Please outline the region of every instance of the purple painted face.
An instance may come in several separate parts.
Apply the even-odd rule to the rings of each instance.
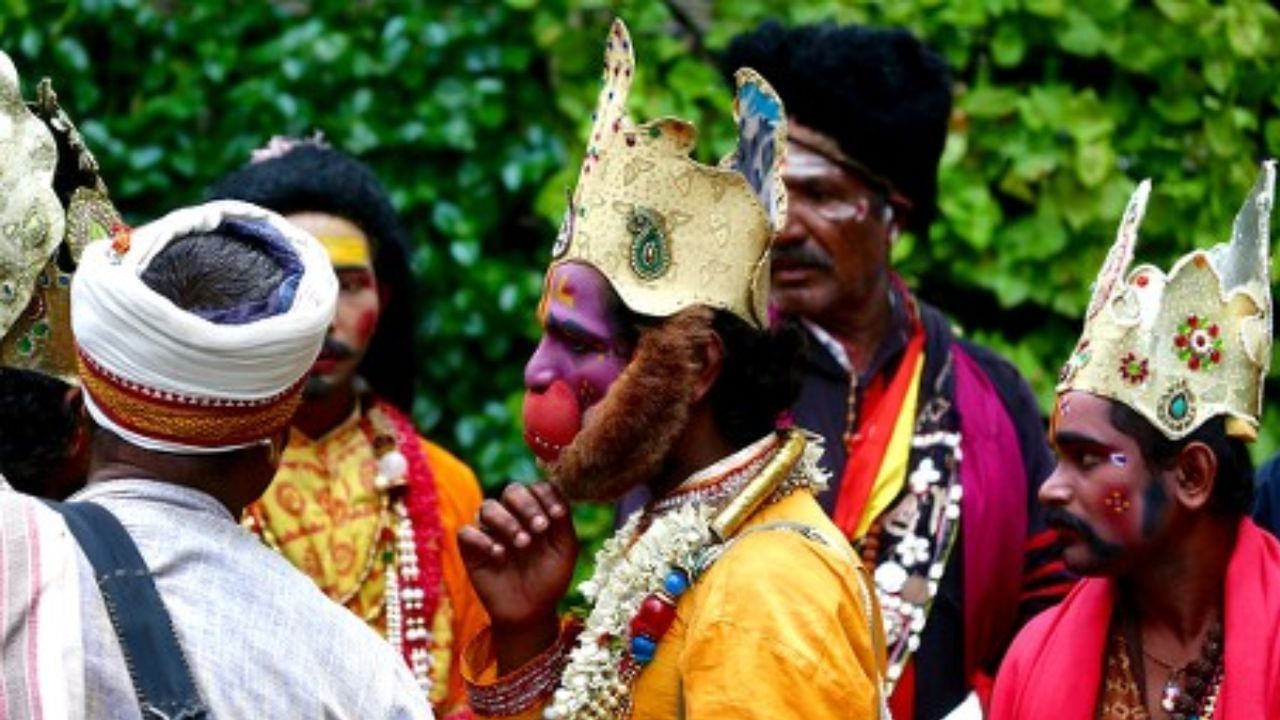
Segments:
[[[623,324],[620,301],[605,278],[596,270],[582,263],[569,262],[556,265],[546,278],[538,316],[543,328],[542,339],[525,368],[526,404],[526,441],[543,460],[553,461],[581,427],[584,415],[604,396],[629,362],[631,352]]]

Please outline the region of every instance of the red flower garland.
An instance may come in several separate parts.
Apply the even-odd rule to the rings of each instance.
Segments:
[[[418,434],[411,421],[389,403],[378,400],[375,408],[387,417],[396,433],[398,449],[406,459],[408,468],[404,493],[405,506],[414,529],[414,541],[419,567],[418,581],[401,581],[405,584],[415,586],[423,591],[423,617],[428,620],[428,631],[432,630],[443,590],[442,547],[442,529],[436,484]],[[412,642],[404,638],[402,642],[402,653],[407,664],[412,667],[412,649],[423,646],[429,653],[432,643]],[[396,567],[388,567],[387,572],[396,572]]]

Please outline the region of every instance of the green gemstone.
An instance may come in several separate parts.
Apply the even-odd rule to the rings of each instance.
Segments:
[[[1170,400],[1169,408],[1170,416],[1176,420],[1182,420],[1187,416],[1189,409],[1189,403],[1187,398],[1184,394],[1180,393]]]

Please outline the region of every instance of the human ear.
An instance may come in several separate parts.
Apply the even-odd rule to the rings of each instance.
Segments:
[[[1217,459],[1213,452],[1206,444],[1196,441],[1187,444],[1177,455],[1173,469],[1175,476],[1175,496],[1182,505],[1190,510],[1199,510],[1207,504],[1212,494],[1217,474]]]
[[[722,368],[725,354],[725,349],[723,341],[718,333],[712,331],[706,334],[706,340],[694,351],[697,353],[696,360],[701,366],[699,370],[692,400],[695,403],[702,401],[714,386]]]

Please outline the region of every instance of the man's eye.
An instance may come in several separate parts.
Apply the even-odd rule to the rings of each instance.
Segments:
[[[1079,457],[1079,463],[1083,469],[1091,469],[1101,464],[1103,460],[1102,456],[1096,453],[1087,452],[1081,454]]]

